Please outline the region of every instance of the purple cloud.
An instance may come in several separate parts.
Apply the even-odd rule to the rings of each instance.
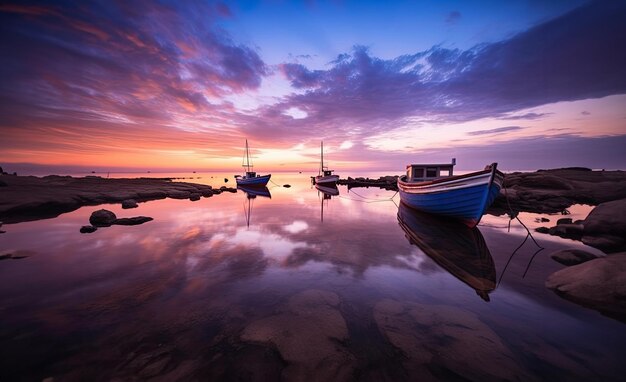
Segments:
[[[485,130],[481,130],[469,132],[466,134],[473,136],[484,135],[493,134],[510,131],[514,131],[523,129],[523,127],[517,126],[505,126],[507,127],[503,127]]]
[[[480,45],[465,51],[437,46],[425,51],[390,59],[382,59],[372,56],[366,47],[356,46],[351,53],[339,55],[326,70],[310,70],[300,64],[283,64],[282,71],[294,87],[306,91],[285,98],[282,102],[259,112],[268,123],[264,126],[263,135],[275,138],[281,133],[308,137],[359,132],[364,135],[372,135],[397,125],[407,118],[432,122],[460,122],[489,117],[513,120],[541,118],[547,114],[529,113],[522,116],[507,116],[513,112],[550,103],[601,97],[626,93],[626,22],[626,4],[622,2],[592,2],[559,17],[500,42]],[[297,121],[289,120],[281,112],[293,107],[306,111],[310,117]]]
[[[234,44],[227,35],[214,28],[213,21],[224,14],[226,7],[218,5],[216,9],[200,3],[191,8],[178,9],[173,6],[149,2],[118,3],[106,2],[72,6],[64,4],[30,6],[17,4],[0,6],[0,51],[2,55],[0,97],[6,98],[1,107],[17,119],[19,111],[30,117],[34,114],[47,118],[67,118],[69,111],[96,114],[119,114],[129,118],[147,119],[167,123],[171,113],[196,113],[216,109],[206,99],[258,88],[268,69],[255,51],[247,47]]]

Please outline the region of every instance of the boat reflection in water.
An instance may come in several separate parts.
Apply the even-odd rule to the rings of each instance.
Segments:
[[[269,190],[266,186],[249,186],[237,185],[237,189],[243,191],[246,195],[246,204],[244,207],[244,211],[246,218],[247,227],[251,226],[250,225],[252,206],[254,199],[258,196],[267,198],[271,198],[271,194]]]
[[[489,301],[489,293],[496,288],[496,272],[494,262],[482,235],[476,227],[470,228],[461,222],[453,219],[448,219],[414,210],[403,203],[400,203],[397,216],[399,224],[404,231],[406,236],[410,243],[416,245],[427,255],[448,272],[475,290],[478,295],[485,301]]]
[[[335,184],[315,184],[315,188],[322,194],[321,203],[321,220],[323,223],[324,205],[324,201],[328,202],[333,196],[339,196],[339,190]]]

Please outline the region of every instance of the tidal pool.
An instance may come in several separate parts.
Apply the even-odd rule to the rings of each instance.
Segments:
[[[526,236],[525,228],[504,216],[486,216],[474,232],[425,217],[403,208],[393,190],[337,188],[338,194],[321,192],[310,185],[308,174],[277,173],[267,193],[226,193],[197,201],[164,199],[140,204],[138,209],[123,210],[119,205],[85,207],[57,218],[2,226],[7,233],[0,235],[0,255],[13,255],[0,262],[0,381],[38,381],[52,376],[55,381],[152,379],[157,380],[350,380],[369,381],[402,380],[623,380],[626,370],[623,360],[626,325],[561,299],[543,285],[548,275],[563,267],[548,256],[557,249],[576,248],[598,252],[572,240],[533,234],[544,250],[540,251],[530,239],[514,253]],[[111,226],[86,235],[78,233],[94,210],[106,208],[123,217],[150,215],[154,220],[139,226]],[[223,185],[223,175],[193,174],[195,182]],[[532,229],[538,216],[548,217],[554,223],[558,216],[521,214],[522,221]],[[578,205],[571,212],[585,215],[589,209]],[[291,189],[278,186],[289,182]]]

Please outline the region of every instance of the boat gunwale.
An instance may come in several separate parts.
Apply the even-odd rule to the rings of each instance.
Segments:
[[[469,179],[480,176],[489,175],[494,172],[492,168],[479,171],[455,176],[440,177],[436,179],[424,181],[409,181],[403,180],[408,176],[403,175],[398,178],[398,186],[402,185],[403,187],[414,188],[418,188],[433,185],[439,185],[442,183],[453,182],[459,180],[465,179]],[[503,173],[496,169],[495,174],[505,177]]]

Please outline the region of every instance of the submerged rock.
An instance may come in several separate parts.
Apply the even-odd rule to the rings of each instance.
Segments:
[[[92,233],[96,231],[97,229],[97,227],[89,225],[85,225],[87,226],[82,226],[80,229],[80,233]]]
[[[127,199],[122,201],[122,208],[125,209],[137,208],[138,207],[138,203],[133,199]]]
[[[560,250],[553,253],[550,256],[552,259],[564,265],[569,266],[575,265],[598,258],[598,256],[588,252],[582,250],[574,249],[566,249],[564,250]]]
[[[196,201],[200,200],[201,196],[201,194],[191,194],[190,198],[188,198],[192,201]]]
[[[548,227],[541,226],[543,227],[539,227],[535,228],[535,232],[547,234],[551,231],[550,230]]]
[[[112,224],[117,225],[137,225],[142,224],[149,221],[152,221],[153,219],[152,217],[140,216],[136,216],[138,217],[124,218],[120,218],[115,220]]]
[[[276,348],[287,364],[282,374],[283,380],[306,381],[304,380],[335,381],[351,380],[354,368],[355,358],[342,344],[348,339],[348,331],[346,323],[339,309],[340,297],[334,293],[318,290],[308,290],[292,296],[283,308],[281,313],[254,321],[244,329],[241,338],[245,341],[267,343]]]
[[[89,221],[93,226],[100,227],[107,227],[113,224],[113,222],[117,219],[116,215],[112,212],[104,209],[100,209],[92,213],[90,217]]]
[[[561,218],[557,220],[557,225],[566,224],[572,224],[572,218]]]
[[[584,263],[566,268],[556,272],[549,276],[546,282],[546,287],[552,290],[558,295],[566,299],[588,308],[596,310],[607,316],[626,322],[626,252],[623,252],[588,261]]]
[[[374,305],[374,317],[380,331],[396,347],[405,355],[404,365],[409,373],[407,380],[424,380],[423,376],[435,370],[445,370],[456,376],[463,376],[462,380],[473,380],[477,381],[488,380],[528,380],[521,366],[516,363],[514,354],[494,331],[479,319],[477,315],[469,311],[451,306],[410,303],[391,300],[383,300]],[[437,380],[433,374],[431,380]]]

